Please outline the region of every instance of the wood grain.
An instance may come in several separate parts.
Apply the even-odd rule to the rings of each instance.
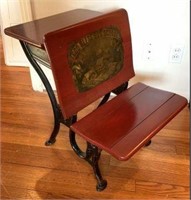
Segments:
[[[46,93],[33,92],[28,68],[12,67],[5,66],[2,51],[2,44],[0,39],[1,83],[1,199],[74,199],[78,198],[87,199],[179,199],[190,199],[189,194],[189,178],[190,174],[189,165],[189,110],[187,107],[163,129],[158,135],[153,138],[152,143],[149,147],[143,148],[137,153],[127,162],[119,162],[103,151],[100,164],[103,175],[108,181],[108,188],[102,192],[96,192],[95,187],[96,182],[93,176],[91,167],[85,162],[79,159],[71,149],[68,139],[68,128],[62,125],[56,143],[50,147],[43,146],[45,141],[49,136],[53,125],[53,116],[50,103]],[[80,113],[80,117],[96,106],[93,104]],[[78,137],[78,141],[84,149],[85,143],[82,139]]]

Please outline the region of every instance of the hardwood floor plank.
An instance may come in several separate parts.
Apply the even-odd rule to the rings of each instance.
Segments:
[[[185,155],[189,156],[190,154],[190,147],[187,145],[179,144],[181,145],[176,145],[176,153],[179,155]]]
[[[90,198],[94,195],[98,197],[99,195],[103,198],[111,193],[116,190],[120,190],[121,193],[126,193],[129,191],[134,191],[135,183],[133,180],[126,180],[126,184],[122,184],[121,178],[117,178],[113,179],[112,177],[108,177],[108,180],[112,181],[113,180],[114,184],[108,188],[106,192],[101,193],[95,192],[95,180],[90,173],[82,173],[80,170],[69,173],[69,171],[44,168],[34,167],[24,165],[10,164],[4,163],[2,167],[3,181],[5,186],[9,186],[14,187],[16,186],[21,189],[21,188],[29,190],[34,190],[48,193],[49,191],[50,193],[62,196],[64,193],[67,197]],[[15,177],[13,181],[12,177]],[[75,180],[74,178],[75,175]]]
[[[189,164],[181,164],[165,162],[156,161],[144,160],[140,159],[135,157],[135,158],[130,159],[129,162],[123,163],[122,164],[117,162],[118,163],[115,163],[111,162],[110,165],[120,167],[125,168],[128,170],[126,171],[133,169],[141,170],[145,170],[155,172],[155,171],[158,172],[164,173],[168,172],[170,175],[170,173],[180,175],[186,175],[189,177],[190,172],[189,168]]]
[[[74,153],[73,151],[69,150],[56,149],[51,147],[36,147],[27,145],[23,145],[10,143],[2,143],[2,163],[9,163],[25,165],[29,166],[46,168],[51,169],[65,170],[70,172],[79,170],[79,168],[82,173],[93,173],[92,170],[91,166],[83,160],[79,159]],[[106,155],[103,155],[100,161],[100,165],[102,166],[102,172],[107,171],[108,166],[110,161],[110,156]]]
[[[154,171],[138,169],[129,168],[122,168],[118,167],[110,166],[110,173],[112,177],[126,177],[126,179],[131,179],[133,178],[137,180],[147,181],[159,183],[169,184],[171,185],[176,184],[176,185],[188,187],[190,183],[189,182],[189,176],[187,175],[178,175],[173,173],[165,172]]]
[[[156,183],[145,181],[136,181],[136,190],[142,193],[143,194],[151,194],[156,195],[156,194],[164,198],[167,198],[186,199],[189,192],[189,187],[185,187],[173,185],[162,184],[160,183]]]

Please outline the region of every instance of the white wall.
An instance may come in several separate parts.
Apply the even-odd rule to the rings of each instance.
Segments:
[[[114,9],[124,7],[128,12],[130,21],[132,38],[134,61],[134,67],[136,72],[136,76],[130,83],[141,81],[156,87],[176,92],[188,98],[189,99],[189,56],[189,0],[31,0],[33,18],[35,19],[65,11],[78,8],[84,8],[106,12]],[[180,46],[178,45],[184,46],[184,51],[182,59],[180,63],[169,63],[169,57],[171,46]],[[148,43],[152,43],[152,49],[151,60],[147,60],[144,55],[145,47]]]
[[[3,44],[4,53],[5,63],[10,66],[26,66],[30,65],[20,45],[19,41],[10,37],[5,35],[4,33],[4,29],[11,26],[29,21],[33,20],[32,19],[30,3],[30,0],[0,0],[0,17],[1,33]]]

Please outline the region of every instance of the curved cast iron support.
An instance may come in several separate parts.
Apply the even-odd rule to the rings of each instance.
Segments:
[[[75,132],[73,132],[70,128],[69,133],[70,143],[75,153],[81,158],[85,160],[92,166],[97,183],[96,187],[97,191],[101,191],[105,189],[107,186],[107,181],[103,179],[100,171],[98,163],[101,155],[101,149],[100,149],[94,145],[90,144],[92,143],[87,142],[87,145],[86,152],[83,152],[79,147],[77,144],[75,136]],[[110,96],[110,93],[109,93],[105,95],[101,101],[98,106],[99,107],[105,103],[106,103]],[[76,115],[71,118],[71,124],[75,123],[77,121],[77,117]]]
[[[52,88],[48,80],[43,71],[40,67],[36,61],[33,57],[26,43],[22,41],[20,41],[21,45],[26,56],[33,67],[39,76],[43,83],[47,91],[49,98],[51,102],[52,107],[54,116],[54,127],[50,137],[48,141],[45,142],[45,145],[48,146],[49,146],[55,143],[57,134],[58,134],[60,128],[60,124],[62,117],[62,115],[58,104]]]
[[[74,151],[80,158],[85,159],[86,157],[86,153],[81,150],[77,144],[75,136],[75,132],[73,132],[70,128],[69,133],[69,137],[71,146]],[[77,121],[77,117],[76,115],[72,117],[71,124],[75,123]]]
[[[88,142],[87,143],[87,147],[86,152],[83,152],[79,147],[76,142],[75,138],[75,134],[71,129],[70,131],[70,141],[72,148],[77,155],[81,158],[85,160],[92,166],[96,180],[97,180],[96,190],[98,191],[102,191],[103,190],[107,187],[107,181],[103,179],[99,168],[98,162],[100,158],[101,154],[101,149],[97,149],[99,148],[93,145]]]
[[[107,181],[103,179],[99,168],[98,162],[100,158],[101,154],[101,149],[97,149],[99,148],[95,146],[90,144],[89,146],[91,146],[92,150],[92,157],[91,164],[93,168],[94,173],[97,180],[97,185],[96,187],[97,191],[101,191],[105,189],[107,186]]]
[[[101,106],[102,105],[107,102],[110,96],[110,93],[107,93],[103,98],[97,107],[97,108]]]
[[[75,136],[75,132],[73,132],[70,128],[69,133],[70,143],[72,148],[74,151],[80,158],[85,159],[86,157],[86,153],[82,151],[79,147],[76,142]]]
[[[111,91],[113,92],[113,93],[117,95],[124,91],[128,88],[128,82],[126,82],[124,83],[118,87]]]

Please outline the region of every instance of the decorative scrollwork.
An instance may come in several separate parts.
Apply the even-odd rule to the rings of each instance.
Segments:
[[[104,28],[97,31],[89,34],[85,36],[78,41],[72,43],[69,48],[68,60],[73,73],[73,79],[77,88],[79,92],[83,92],[88,90],[96,86],[112,77],[116,74],[122,69],[123,63],[123,51],[122,40],[119,29],[113,26],[108,27]]]

